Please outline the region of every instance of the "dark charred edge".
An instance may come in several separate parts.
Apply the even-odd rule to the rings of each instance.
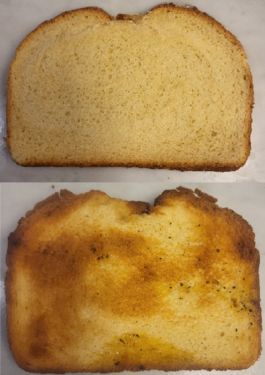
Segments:
[[[142,215],[145,214],[149,214],[151,209],[151,205],[148,203],[140,201],[127,201],[127,206],[129,206],[132,211],[132,214]]]
[[[120,21],[118,20],[134,21],[133,15],[121,14],[117,14],[117,15],[115,19],[115,20]]]
[[[122,14],[118,14],[115,19],[117,21],[131,21],[135,22],[138,19],[143,17],[144,15],[144,13],[139,15],[137,14],[132,15]]]
[[[205,193],[204,193],[200,190],[196,188],[195,190],[195,194],[196,194],[201,198],[205,199],[211,202],[215,203],[219,200],[218,199],[211,196]]]
[[[21,225],[23,221],[20,219],[18,227],[17,227],[13,233],[12,231],[8,237],[8,246],[6,256],[6,263],[7,267],[11,267],[13,255],[16,249],[17,248],[21,245],[22,239],[22,230]]]

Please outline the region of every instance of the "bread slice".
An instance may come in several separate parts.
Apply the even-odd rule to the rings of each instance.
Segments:
[[[18,227],[9,237],[6,283],[8,337],[13,356],[20,367],[31,372],[117,372],[125,370],[137,371],[154,369],[169,371],[185,369],[243,369],[249,367],[258,359],[261,349],[261,318],[258,271],[259,263],[259,252],[255,249],[254,236],[251,226],[241,217],[229,209],[218,208],[215,199],[199,191],[178,188],[170,191],[166,191],[156,199],[154,208],[143,202],[130,202],[111,198],[99,190],[76,196],[65,189],[41,202],[20,221]]]
[[[250,152],[251,116],[253,101],[252,77],[243,48],[236,38],[214,19],[193,7],[179,7],[172,4],[163,4],[142,15],[118,15],[116,19],[97,8],[86,8],[64,13],[52,20],[41,25],[26,37],[18,49],[9,71],[7,90],[7,119],[8,127],[6,140],[10,154],[16,163],[26,166],[114,166],[223,171],[236,170],[245,164]]]

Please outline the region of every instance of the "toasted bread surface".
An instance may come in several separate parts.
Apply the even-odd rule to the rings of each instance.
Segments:
[[[253,103],[253,91],[252,78],[244,49],[235,37],[214,19],[194,8],[178,7],[172,4],[163,4],[142,15],[118,15],[116,19],[98,8],[87,8],[65,13],[41,25],[22,42],[10,67],[7,88],[7,119],[8,127],[6,140],[11,156],[16,163],[27,166],[51,165],[56,166],[115,166],[161,168],[187,170],[208,170],[223,171],[236,170],[245,164],[250,152],[251,114]]]
[[[94,191],[77,196],[65,190],[55,194],[37,205],[21,219],[17,228],[9,237],[6,284],[8,337],[12,353],[19,366],[29,372],[117,372],[125,370],[139,371],[145,369],[169,370],[194,369],[241,369],[249,367],[258,359],[261,349],[261,319],[258,270],[259,264],[259,253],[255,247],[253,230],[243,218],[230,210],[219,208],[215,199],[199,191],[180,188],[166,191],[156,199],[154,208],[143,202],[129,202],[111,198],[102,192]]]

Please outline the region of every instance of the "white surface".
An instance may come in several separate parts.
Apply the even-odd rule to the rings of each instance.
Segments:
[[[179,185],[175,183],[151,184],[102,184],[98,183],[92,184],[65,184],[54,183],[54,189],[51,183],[43,184],[20,184],[2,184],[2,209],[1,270],[1,320],[2,324],[1,335],[1,352],[2,356],[1,369],[1,375],[21,375],[26,373],[15,364],[8,347],[5,326],[5,318],[4,277],[6,269],[5,262],[5,257],[7,246],[7,238],[10,232],[14,231],[18,221],[28,210],[33,208],[34,204],[55,192],[63,188],[67,188],[76,194],[94,189],[99,189],[105,192],[111,196],[129,200],[141,200],[153,204],[155,198],[166,189],[172,189]],[[265,233],[264,229],[265,215],[265,184],[248,184],[244,183],[236,184],[180,184],[193,189],[198,188],[205,192],[218,198],[218,202],[221,207],[228,207],[244,217],[252,226],[256,235],[256,246],[259,250],[261,255],[260,274],[261,296],[261,304],[263,311],[263,321],[265,321]],[[263,352],[258,362],[249,369],[240,371],[227,371],[223,374],[230,375],[265,375],[265,352]],[[187,375],[194,374],[203,375],[210,374],[212,375],[224,373],[217,371],[213,371],[210,373],[206,371],[179,371],[180,372],[169,372],[170,375]],[[161,371],[153,371],[146,373],[153,375],[155,374],[160,375],[165,374]],[[263,343],[265,338],[265,335],[263,331]]]
[[[22,167],[18,166],[12,161],[2,138],[5,134],[6,126],[5,110],[7,73],[11,61],[14,57],[16,48],[26,35],[45,20],[50,19],[64,11],[85,6],[99,6],[115,17],[119,13],[126,13],[130,14],[148,11],[163,0],[66,0],[47,0],[43,1],[31,0],[0,0],[0,136],[0,181],[92,181],[97,182],[106,181],[168,181],[219,181],[265,181],[265,149],[264,145],[265,131],[263,112],[265,105],[265,73],[264,69],[265,53],[265,0],[188,0],[184,2],[190,5],[195,5],[201,10],[214,17],[236,36],[245,48],[254,79],[255,103],[253,114],[252,151],[246,165],[236,172],[217,173],[211,172],[185,172],[160,170],[113,168],[70,168]],[[184,1],[175,2],[182,5]]]

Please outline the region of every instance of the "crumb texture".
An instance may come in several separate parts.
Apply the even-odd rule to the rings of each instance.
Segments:
[[[7,144],[12,157],[19,165],[129,166],[191,170],[236,170],[247,161],[250,150],[251,116],[253,101],[252,77],[243,48],[236,38],[215,20],[194,8],[183,8],[171,5],[162,5],[143,15],[118,15],[116,20],[98,8],[87,8],[66,13],[41,25],[22,42],[10,67],[7,91],[7,119],[8,125]]]
[[[215,199],[197,191],[180,188],[165,192],[156,200],[154,208],[143,202],[129,202],[111,198],[102,192],[94,191],[77,196],[67,191],[55,194],[37,205],[19,223],[18,227],[9,237],[6,284],[8,337],[12,353],[19,366],[31,372],[116,372],[127,370],[155,369],[169,371],[188,369],[243,369],[252,365],[259,357],[261,348],[261,319],[258,270],[259,264],[259,253],[255,248],[254,235],[251,227],[242,217],[228,209],[222,209],[216,206]]]

